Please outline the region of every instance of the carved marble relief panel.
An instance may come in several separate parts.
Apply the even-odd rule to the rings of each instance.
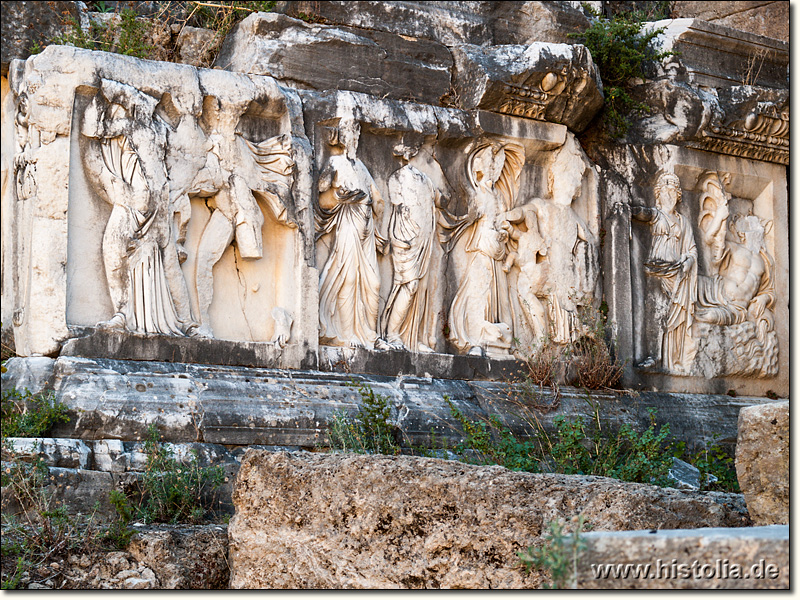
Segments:
[[[288,341],[297,284],[290,272],[281,273],[281,265],[296,263],[291,230],[296,230],[291,190],[295,165],[291,134],[286,130],[285,107],[277,90],[252,88],[233,96],[214,73],[199,73],[203,93],[199,112],[182,112],[177,98],[168,92],[156,98],[120,82],[104,80],[79,117],[82,166],[91,192],[112,207],[102,237],[102,259],[113,316],[97,326],[135,333],[198,336],[249,341]]]
[[[308,313],[308,287],[303,285],[309,268],[307,236],[314,234],[309,217],[310,149],[301,126],[299,97],[268,78],[140,61],[134,67],[127,57],[56,48],[15,67],[13,92],[18,143],[14,173],[15,218],[20,227],[18,255],[28,261],[58,261],[60,269],[27,268],[41,274],[37,295],[61,307],[32,317],[31,332],[45,332],[47,343],[32,343],[29,352],[50,352],[65,338],[101,330],[132,334],[206,338],[297,345],[296,362],[306,353]],[[36,229],[24,215],[33,198],[32,210],[52,222],[56,214],[66,227],[47,244],[35,243]],[[21,263],[15,286],[15,303],[21,308],[17,336],[23,345],[34,338],[25,331],[25,311],[35,305],[19,283],[30,281]],[[41,141],[40,124],[62,127],[50,137],[64,141],[42,161],[33,159]],[[61,174],[47,179],[59,188],[42,203],[35,186],[43,184],[34,171],[44,168]],[[50,61],[66,61],[74,67],[58,79],[47,77]],[[60,322],[53,327],[43,322],[48,319]]]
[[[776,208],[782,205],[775,199],[775,180],[763,176],[752,163],[732,158],[710,162],[705,156],[688,152],[659,174],[654,185],[654,206],[631,205],[633,231],[649,250],[639,269],[647,282],[643,308],[646,322],[638,325],[647,355],[639,357],[638,368],[643,372],[710,378],[736,377],[770,379],[777,376],[784,360],[776,322],[778,313],[788,316],[787,304],[780,302],[780,287],[787,284],[785,264],[779,268],[774,228]]]
[[[401,118],[394,128],[383,113],[379,121],[351,109],[334,118],[317,118],[315,145],[319,175],[317,215],[317,264],[320,271],[320,344],[325,345],[478,355],[501,359],[527,353],[546,336],[561,344],[573,341],[582,335],[578,313],[581,307],[599,307],[598,216],[595,172],[569,133],[556,142],[488,133],[475,137],[466,114],[454,110],[449,117],[462,120],[460,133],[443,135],[435,115],[412,130]]]

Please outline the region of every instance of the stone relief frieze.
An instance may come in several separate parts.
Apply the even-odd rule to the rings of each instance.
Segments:
[[[506,274],[505,263],[509,251],[508,242],[509,238],[508,229],[502,226],[502,216],[514,207],[519,189],[519,181],[525,157],[522,146],[491,141],[482,143],[470,153],[467,164],[467,176],[472,189],[470,212],[452,229],[453,235],[466,237],[466,251],[469,256],[467,271],[459,283],[449,311],[450,341],[459,352],[497,357],[510,357],[513,335],[513,317]]]
[[[675,373],[687,373],[691,371],[696,351],[692,331],[697,295],[697,250],[692,229],[688,219],[676,210],[682,195],[679,178],[670,172],[660,177],[655,188],[656,206],[652,208],[637,206],[631,206],[631,218],[649,225],[652,232],[652,244],[644,266],[647,275],[658,280],[662,291],[668,300],[669,306],[663,331],[661,349],[661,365],[665,370]],[[654,357],[649,357],[641,366],[652,366],[655,362]]]
[[[101,88],[83,114],[81,134],[88,141],[82,154],[85,171],[96,193],[113,207],[103,235],[102,254],[114,315],[97,326],[145,334],[182,335],[213,337],[209,314],[214,292],[213,269],[232,242],[243,261],[263,258],[262,228],[265,217],[259,204],[265,205],[276,222],[291,228],[298,226],[289,219],[290,190],[294,168],[290,135],[282,134],[256,142],[247,139],[236,127],[249,102],[225,102],[214,96],[205,97],[202,116],[176,115],[177,107],[170,105],[162,117],[161,101],[126,84],[103,79]],[[201,230],[191,270],[185,274],[180,265],[187,259],[186,238],[192,215],[191,199],[202,198],[211,214]],[[276,326],[276,340],[285,343],[292,318],[287,310],[274,306]],[[197,299],[197,309],[192,310],[191,295]]]
[[[432,295],[435,273],[432,261],[434,245],[438,243],[437,224],[439,220],[437,212],[442,202],[442,195],[430,176],[408,162],[420,151],[417,143],[399,143],[393,152],[405,164],[389,177],[388,186],[391,209],[388,226],[389,253],[391,257],[393,277],[392,284],[381,320],[381,340],[390,347],[418,352],[434,352],[437,342],[435,302]]]
[[[650,226],[652,238],[648,256],[643,265],[646,275],[659,281],[666,308],[656,320],[662,323],[660,357],[650,356],[638,365],[647,370],[659,364],[664,372],[676,375],[770,377],[777,375],[778,347],[773,310],[776,303],[774,279],[774,259],[767,248],[766,237],[771,231],[772,223],[752,213],[753,202],[741,198],[735,213],[726,186],[731,183],[731,174],[705,170],[696,181],[698,212],[696,227],[678,209],[682,194],[680,179],[672,172],[661,173],[655,187],[656,207],[631,206],[631,218]],[[703,256],[702,266],[697,258]]]
[[[103,235],[102,250],[106,279],[114,313],[110,319],[98,325],[103,328],[127,330],[135,333],[177,335],[191,334],[197,325],[192,318],[187,286],[180,269],[177,245],[172,234],[168,176],[164,160],[167,142],[167,125],[154,115],[157,100],[128,85],[105,79],[83,116],[82,134],[90,140],[82,154],[85,170],[99,196],[113,207]]]

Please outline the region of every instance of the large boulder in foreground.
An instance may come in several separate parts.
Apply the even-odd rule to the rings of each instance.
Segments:
[[[541,544],[548,522],[581,514],[595,531],[665,528],[728,527],[748,524],[739,495],[704,494],[623,482],[601,477],[522,473],[495,466],[484,467],[437,459],[337,454],[280,453],[252,450],[245,454],[234,491],[235,516],[229,524],[231,588],[536,588],[543,579],[538,571],[524,572],[516,553]]]
[[[753,522],[758,525],[781,524],[789,524],[789,402],[785,401],[742,408],[739,414],[736,454],[736,464],[737,478]]]

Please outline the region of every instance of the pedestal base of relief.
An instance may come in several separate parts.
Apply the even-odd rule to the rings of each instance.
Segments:
[[[305,344],[287,344],[282,348],[275,342],[246,342],[197,337],[186,337],[136,334],[101,330],[86,330],[81,337],[72,338],[65,342],[61,351],[61,356],[77,356],[91,358],[105,358],[141,361],[159,361],[175,363],[194,363],[211,365],[306,369],[317,367],[317,355]]]
[[[412,353],[407,351],[393,350],[380,351],[357,347],[350,348],[319,346],[319,370],[326,371],[392,376],[409,375],[428,378],[508,381],[520,379],[527,371],[524,361],[515,360],[500,360],[476,356],[433,353]]]
[[[535,396],[525,395],[503,382],[453,380],[407,376],[385,376],[294,370],[265,369],[163,362],[96,359],[63,356],[56,359],[30,357],[9,359],[2,380],[3,389],[53,390],[55,400],[68,405],[70,422],[57,424],[52,432],[53,437],[137,442],[146,438],[148,425],[155,424],[165,441],[222,444],[229,447],[259,445],[313,449],[328,447],[328,423],[337,411],[355,414],[363,401],[357,383],[369,386],[375,393],[388,397],[392,420],[402,431],[401,442],[406,448],[452,447],[463,441],[463,431],[452,415],[445,396],[469,419],[484,421],[493,414],[519,437],[537,435],[536,421],[551,434],[557,417],[594,419],[594,405],[598,407],[600,419],[613,430],[625,424],[644,431],[651,423],[648,409],[655,408],[657,426],[669,423],[673,437],[686,441],[689,453],[711,443],[720,443],[731,452],[736,442],[739,409],[773,402],[767,399],[696,394],[644,393],[639,394],[591,392],[563,386],[556,400],[549,388],[541,388]]]

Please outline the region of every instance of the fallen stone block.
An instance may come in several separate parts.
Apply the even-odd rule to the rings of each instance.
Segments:
[[[541,572],[527,572],[520,565],[517,552],[540,544],[548,522],[582,514],[595,530],[737,526],[747,522],[742,508],[724,504],[734,495],[696,493],[623,482],[601,477],[522,473],[495,466],[483,467],[436,459],[335,454],[249,452],[245,455],[234,490],[235,515],[229,525],[231,588],[536,588],[543,581]]]
[[[169,526],[149,527],[134,534],[127,550],[137,562],[150,568],[157,575],[160,589],[222,589],[227,587],[229,572],[227,557],[228,539],[225,525],[205,525],[203,526]]]
[[[748,510],[755,525],[789,524],[789,436],[789,401],[784,401],[743,408],[739,414],[739,428],[736,452],[736,470],[739,484],[746,501]]]
[[[579,589],[789,589],[789,530],[788,525],[744,528],[706,528],[686,530],[606,532],[591,532],[580,536],[586,547],[580,552],[575,583]]]

